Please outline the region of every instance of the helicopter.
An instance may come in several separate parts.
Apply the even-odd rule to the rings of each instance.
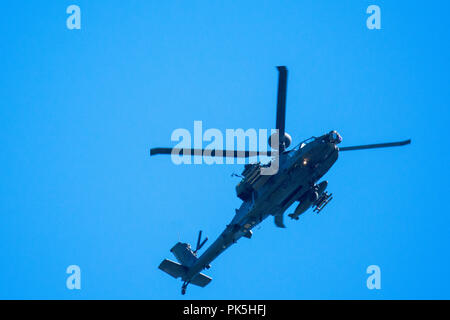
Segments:
[[[338,132],[334,130],[317,137],[311,137],[289,150],[292,140],[285,130],[287,79],[288,72],[286,66],[278,66],[278,85],[275,133],[270,136],[269,141],[272,151],[209,150],[210,156],[217,156],[239,158],[247,158],[255,156],[266,156],[271,157],[271,161],[263,165],[259,162],[246,164],[241,176],[243,178],[236,187],[236,194],[242,201],[241,206],[237,209],[233,218],[216,240],[199,257],[198,252],[205,244],[208,238],[202,239],[202,230],[199,233],[195,250],[187,243],[178,242],[171,250],[178,262],[166,259],[161,262],[158,268],[175,278],[181,278],[182,282],[181,292],[184,296],[188,284],[204,287],[210,283],[213,278],[201,273],[205,269],[209,269],[212,261],[242,237],[252,238],[252,229],[270,216],[274,216],[275,226],[285,229],[284,214],[291,205],[298,202],[297,206],[293,213],[287,214],[291,219],[296,220],[311,207],[315,213],[321,212],[328,203],[333,199],[332,194],[327,192],[328,181],[319,181],[330,169],[337,160],[339,152],[378,148],[402,146],[412,143],[410,139],[403,141],[343,147],[337,147],[342,142],[342,138]],[[203,155],[206,149],[178,148],[152,148],[149,155],[170,154]],[[272,174],[267,174],[263,172],[275,163],[276,172]]]

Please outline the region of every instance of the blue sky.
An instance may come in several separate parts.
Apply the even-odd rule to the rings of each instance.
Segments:
[[[194,120],[202,120],[205,128],[273,128],[275,120],[277,65],[289,66],[286,129],[295,142],[336,129],[344,136],[342,146],[409,139],[414,142],[408,147],[343,153],[326,177],[335,199],[318,215],[308,212],[298,221],[287,221],[287,229],[276,229],[271,218],[264,221],[251,240],[243,239],[217,259],[206,273],[214,279],[206,288],[188,287],[187,299],[346,299],[449,298],[449,220],[448,188],[449,54],[448,3],[433,1],[98,1],[10,1],[2,5],[0,24],[0,173],[0,298],[37,299],[180,299],[180,283],[156,268],[163,258],[174,259],[168,250],[178,241],[195,242],[199,228],[213,240],[224,228],[240,204],[234,189],[239,180],[229,176],[242,170],[240,165],[174,165],[167,156],[149,158],[150,147],[174,145],[169,139],[174,128],[192,129]],[[65,269],[72,264],[81,266],[81,290],[67,290]],[[72,4],[81,6],[81,30],[66,29],[66,7]],[[381,30],[366,29],[366,8],[372,3],[381,7]],[[366,267],[375,264],[381,267],[381,290],[366,289]]]

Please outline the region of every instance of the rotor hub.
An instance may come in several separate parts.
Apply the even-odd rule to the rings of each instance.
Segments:
[[[283,150],[288,148],[291,145],[292,139],[290,135],[286,133],[284,133],[284,137],[281,139],[278,138],[278,133],[273,133],[269,138],[268,143],[271,148],[275,150],[283,149]],[[279,141],[278,146],[277,148],[276,144],[276,141]],[[283,145],[284,146],[280,148],[281,145]]]

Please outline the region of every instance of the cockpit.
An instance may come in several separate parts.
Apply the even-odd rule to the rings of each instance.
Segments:
[[[342,138],[338,132],[334,130],[328,133],[318,137],[313,136],[301,142],[292,148],[292,149],[284,153],[289,157],[293,157],[305,152],[305,148],[307,146],[311,143],[315,141],[330,142],[328,143],[338,144],[342,142]],[[311,148],[306,148],[306,149],[310,149]],[[312,143],[311,146],[313,145]]]

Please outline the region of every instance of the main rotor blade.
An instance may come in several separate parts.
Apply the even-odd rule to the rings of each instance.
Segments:
[[[284,66],[278,66],[277,68],[279,72],[278,88],[277,103],[276,123],[276,127],[279,131],[280,146],[284,142],[285,128],[286,104],[287,80],[287,68]]]
[[[172,154],[181,155],[202,156],[205,155],[205,152],[208,152],[208,156],[219,157],[219,156],[224,157],[242,158],[246,158],[254,156],[272,156],[273,152],[269,151],[259,152],[261,151],[247,151],[225,150],[198,149],[184,148],[153,148],[149,150],[151,156],[160,154],[164,154],[168,155]]]
[[[403,146],[411,143],[411,139],[410,139],[402,141],[389,143],[374,144],[355,146],[345,147],[339,148],[339,151],[346,151],[359,150],[366,149],[381,148],[390,147]]]
[[[195,251],[198,251],[200,249],[201,239],[202,232],[200,229],[197,242],[196,249]]]
[[[208,240],[208,237],[205,237],[205,238],[200,244],[197,251],[201,249]]]

